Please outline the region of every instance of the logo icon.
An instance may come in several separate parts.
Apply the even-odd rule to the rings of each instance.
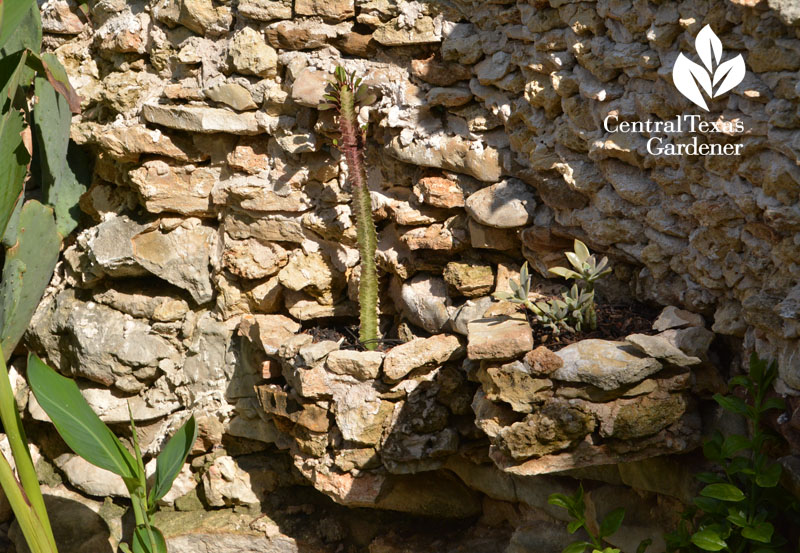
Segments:
[[[718,97],[734,88],[743,80],[746,72],[744,60],[741,54],[727,61],[721,63],[723,48],[721,41],[707,24],[698,34],[695,41],[695,48],[703,65],[695,63],[681,53],[676,60],[672,70],[673,81],[676,87],[685,97],[704,110],[709,111],[703,92],[710,99]]]

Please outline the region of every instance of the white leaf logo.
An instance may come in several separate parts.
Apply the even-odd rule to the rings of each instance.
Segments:
[[[721,63],[723,48],[721,41],[707,24],[698,34],[695,41],[695,47],[698,55],[703,65],[695,63],[681,53],[676,60],[672,71],[673,81],[676,87],[684,96],[704,110],[709,111],[703,92],[709,98],[716,98],[729,91],[739,84],[744,78],[746,70],[744,60],[741,54],[727,61]]]

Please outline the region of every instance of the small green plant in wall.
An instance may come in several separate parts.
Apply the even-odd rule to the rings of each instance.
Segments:
[[[557,267],[549,269],[551,273],[576,282],[570,289],[562,293],[560,298],[544,301],[532,302],[529,298],[531,287],[531,277],[527,262],[521,268],[519,281],[509,280],[510,292],[496,292],[493,297],[522,305],[532,312],[538,322],[548,328],[556,335],[562,331],[577,332],[596,329],[597,323],[594,296],[594,283],[611,271],[606,256],[599,260],[590,252],[584,243],[576,239],[574,243],[574,252],[566,252],[566,256],[573,268]]]
[[[334,78],[329,84],[329,93],[325,97],[325,102],[320,105],[320,109],[335,109],[338,113],[340,137],[334,142],[344,155],[348,170],[348,181],[353,197],[353,210],[355,214],[357,237],[361,261],[359,292],[360,321],[359,340],[365,348],[372,350],[377,347],[379,337],[378,302],[379,287],[376,263],[377,235],[367,181],[367,175],[364,157],[366,130],[358,125],[358,108],[375,102],[375,96],[370,93],[360,78],[356,79],[355,72],[348,74],[343,67],[337,67],[334,73]]]
[[[197,437],[197,428],[193,415],[168,441],[157,458],[153,484],[148,488],[144,465],[132,414],[131,421],[134,455],[130,453],[113,433],[92,410],[73,381],[57,373],[32,354],[28,360],[28,379],[35,397],[54,424],[58,432],[69,447],[87,461],[122,477],[130,496],[136,525],[134,529],[131,544],[121,544],[120,549],[125,553],[168,553],[164,537],[151,521],[159,500],[168,492],[181,469]]]
[[[729,384],[730,388],[744,391],[743,396],[715,394],[714,399],[727,413],[744,417],[750,428],[750,436],[735,434],[724,436],[717,430],[704,445],[703,450],[705,457],[717,465],[717,470],[701,473],[696,476],[705,485],[686,512],[678,529],[667,536],[668,550],[681,552],[726,551],[737,553],[762,553],[795,552],[800,550],[800,543],[792,543],[786,529],[800,528],[800,511],[797,500],[779,485],[782,469],[780,464],[771,460],[766,453],[767,446],[778,437],[764,429],[763,422],[768,411],[785,410],[783,399],[767,396],[779,372],[776,362],[768,363],[753,354],[749,366],[749,374],[734,377]]]
[[[592,553],[620,553],[619,549],[605,546],[603,540],[615,534],[621,526],[625,516],[625,510],[621,508],[614,509],[600,522],[597,534],[593,533],[587,523],[585,512],[586,507],[583,487],[581,483],[575,494],[571,496],[563,494],[551,494],[548,498],[548,503],[566,509],[572,520],[567,524],[567,529],[571,535],[581,529],[585,530],[589,537],[590,541],[576,541],[566,547],[562,553],[583,553],[588,550]],[[635,553],[643,553],[652,542],[651,538],[641,542]]]

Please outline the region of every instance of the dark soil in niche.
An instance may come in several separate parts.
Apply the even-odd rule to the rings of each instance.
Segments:
[[[661,310],[642,304],[636,303],[632,304],[596,304],[597,324],[597,330],[574,333],[563,331],[558,335],[553,335],[551,329],[537,323],[531,313],[526,313],[533,329],[534,342],[537,346],[544,345],[555,351],[581,340],[590,339],[619,340],[630,334],[638,333],[651,335],[657,333],[651,327]]]
[[[558,335],[553,335],[552,331],[537,322],[530,312],[526,312],[533,331],[535,346],[544,345],[555,351],[581,340],[590,338],[610,340],[619,340],[632,333],[655,334],[652,325],[661,310],[639,303],[633,304],[598,304],[596,308],[598,325],[597,330],[573,333],[563,331]],[[341,349],[361,350],[365,349],[358,339],[358,324],[349,319],[337,320],[333,319],[322,323],[316,320],[314,326],[306,327],[303,332],[312,336],[314,343],[327,340],[342,341]],[[397,329],[395,325],[388,335],[380,339],[377,350],[386,351],[404,342],[397,335]],[[422,330],[419,335],[428,336]]]

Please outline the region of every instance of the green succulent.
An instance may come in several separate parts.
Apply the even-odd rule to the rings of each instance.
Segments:
[[[573,279],[578,280],[584,283],[584,288],[591,291],[595,282],[612,271],[608,264],[608,258],[604,257],[598,261],[595,255],[590,253],[587,247],[581,240],[574,239],[574,252],[566,252],[565,254],[569,262],[575,270],[573,270],[563,267],[554,267],[549,269],[549,272],[567,279]]]

